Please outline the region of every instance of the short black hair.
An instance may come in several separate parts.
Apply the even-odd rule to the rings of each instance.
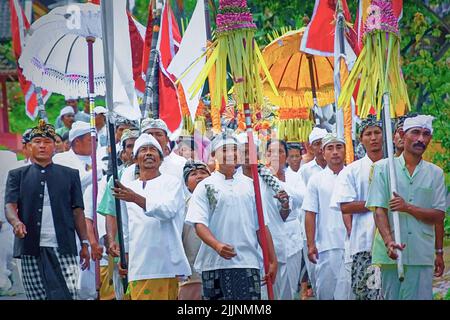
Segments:
[[[287,146],[288,146],[288,150],[299,150],[301,152],[303,149],[302,145],[298,143],[288,143]]]
[[[68,141],[69,137],[69,131],[65,132],[61,137],[62,141],[64,142]]]
[[[283,145],[283,146],[285,150],[286,156],[288,153],[288,146],[285,140],[271,139],[269,139],[266,145],[266,150],[268,150],[270,146],[273,142],[278,142]]]

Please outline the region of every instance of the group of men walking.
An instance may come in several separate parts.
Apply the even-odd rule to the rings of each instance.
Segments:
[[[265,227],[258,222],[247,135],[225,132],[213,138],[210,149],[210,160],[207,164],[191,158],[196,152],[185,152],[185,148],[196,144],[183,143],[183,157],[177,154],[177,145],[170,142],[168,126],[161,119],[145,119],[140,124],[121,118],[116,121],[116,141],[120,164],[118,182],[108,175],[107,157],[99,153],[98,182],[97,219],[94,218],[90,124],[75,120],[68,131],[70,150],[56,154],[57,135],[53,126],[42,122],[27,132],[26,143],[29,161],[24,165],[8,172],[5,187],[5,215],[15,234],[14,257],[20,259],[23,284],[28,299],[121,299],[144,300],[155,299],[258,300],[267,298],[267,282],[273,283],[275,299],[298,299],[301,292],[305,297],[308,284],[317,299],[371,300],[388,299],[432,299],[432,278],[443,274],[443,221],[446,208],[446,191],[443,170],[421,158],[433,134],[432,117],[420,115],[408,118],[396,128],[398,157],[394,161],[398,185],[397,193],[390,193],[388,161],[383,158],[383,132],[381,123],[370,117],[360,125],[360,140],[366,152],[365,157],[345,166],[345,141],[324,129],[314,128],[309,137],[308,146],[309,156],[302,157],[299,147],[276,139],[268,141],[258,171]],[[115,200],[120,200],[124,252],[120,252]],[[392,211],[399,211],[401,244],[394,241]],[[396,260],[400,249],[402,253],[405,275],[403,283],[398,280]],[[269,266],[264,269],[261,248],[263,238],[267,239]],[[94,261],[99,261],[100,286],[96,288]],[[123,277],[128,279],[127,287],[123,288]]]

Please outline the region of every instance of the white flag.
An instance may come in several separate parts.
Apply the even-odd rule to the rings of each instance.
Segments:
[[[193,15],[184,35],[179,49],[168,68],[169,73],[173,74],[176,78],[180,78],[183,73],[206,51],[207,40],[206,33],[206,26],[205,15],[204,0],[198,0]],[[193,96],[188,93],[188,90],[196,80],[206,62],[206,57],[204,57],[199,61],[195,65],[180,81],[185,93],[188,107],[193,121],[194,121],[202,90],[197,94]]]
[[[133,76],[131,49],[129,29],[128,19],[126,11],[127,7],[127,0],[116,0],[110,2],[113,7],[114,23],[113,33],[114,35],[114,60],[113,93],[113,110],[118,114],[130,120],[136,120],[140,118],[141,114],[137,98]]]

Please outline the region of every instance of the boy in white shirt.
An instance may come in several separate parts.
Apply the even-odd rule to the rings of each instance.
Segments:
[[[345,147],[345,142],[332,134],[328,134],[322,140],[322,146],[327,166],[324,170],[313,175],[308,182],[307,193],[303,202],[302,209],[306,211],[305,221],[309,260],[316,265],[315,269],[316,281],[316,295],[319,300],[330,300],[341,294],[337,285],[344,259],[344,243],[346,232],[341,211],[330,208],[330,200],[337,176],[344,167]]]
[[[219,163],[219,169],[199,184],[192,195],[186,219],[187,222],[195,226],[196,232],[203,242],[201,246],[194,265],[195,269],[202,273],[203,291],[203,299],[208,300],[261,300],[259,229],[256,210],[254,189],[252,180],[236,170],[236,166],[238,162],[238,142],[235,136],[225,133],[213,140],[213,146],[214,155]],[[275,281],[277,269],[277,261],[271,236],[266,225],[270,265],[268,274],[264,277],[264,281]]]

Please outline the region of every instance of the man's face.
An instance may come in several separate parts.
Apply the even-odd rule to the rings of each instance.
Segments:
[[[325,146],[323,153],[324,158],[329,165],[341,165],[344,163],[345,153],[345,146],[344,144],[340,142],[335,142],[337,143],[330,143]]]
[[[90,133],[89,133],[77,138],[73,141],[75,143],[76,153],[80,155],[90,155],[92,151],[92,139]]]
[[[315,158],[320,160],[324,159],[321,139],[320,139],[313,141],[310,146],[310,150],[311,149],[313,153]]]
[[[288,152],[287,163],[288,163],[290,168],[294,171],[298,171],[299,170],[302,157],[301,152],[299,149],[290,149]]]
[[[199,183],[206,178],[210,176],[209,172],[203,169],[195,169],[197,170],[193,170],[189,175],[187,181],[187,186],[190,192],[192,193],[195,189],[198,184]]]
[[[422,156],[426,149],[432,138],[432,135],[430,130],[423,128],[412,128],[403,133],[402,139],[404,142],[404,150],[408,152],[417,156]]]
[[[124,150],[122,154],[122,160],[125,164],[129,164],[134,162],[133,155],[133,149],[135,144],[136,138],[129,138],[124,141]]]
[[[153,136],[159,143],[163,150],[166,148],[167,148],[167,144],[169,143],[169,139],[165,131],[161,129],[152,128],[144,131],[144,133],[146,133]]]
[[[120,124],[116,129],[115,137],[116,143],[120,142],[122,135],[124,130],[127,129],[131,128],[131,125],[127,124]]]
[[[70,100],[66,100],[66,104],[67,106],[71,106],[74,110],[75,114],[78,110],[78,101],[75,99],[68,99]]]
[[[270,145],[266,153],[266,157],[270,166],[274,171],[278,171],[280,168],[284,168],[286,164],[286,161],[287,155],[284,147],[283,144],[277,141],[273,141]]]
[[[378,152],[382,150],[383,138],[383,133],[381,128],[377,126],[373,126],[366,128],[363,132],[361,138],[361,142],[364,146],[367,152]]]
[[[65,152],[65,148],[64,144],[62,140],[59,136],[56,136],[55,141],[55,151],[56,153],[60,153]]]
[[[32,158],[37,161],[46,161],[51,160],[52,157],[55,151],[55,142],[53,139],[49,138],[39,137],[34,137],[30,143],[31,154],[31,158]]]
[[[106,122],[106,116],[105,118],[104,114],[97,114],[95,117],[95,126],[99,128],[103,128]]]
[[[151,145],[147,145],[149,146],[143,146],[138,150],[137,161],[139,168],[144,169],[151,170],[155,170],[159,169],[162,160],[158,150],[157,148]]]
[[[403,132],[402,128],[400,128],[395,131],[393,139],[395,147],[397,152],[403,152],[404,148],[404,144],[403,140],[401,136],[402,136]]]
[[[75,114],[71,113],[69,114],[65,114],[67,115],[62,116],[62,121],[65,127],[70,129],[75,120]]]
[[[228,166],[228,165],[232,166],[236,166],[238,163],[238,153],[237,146],[233,144],[227,144],[215,150],[215,154],[214,156],[220,166]]]

